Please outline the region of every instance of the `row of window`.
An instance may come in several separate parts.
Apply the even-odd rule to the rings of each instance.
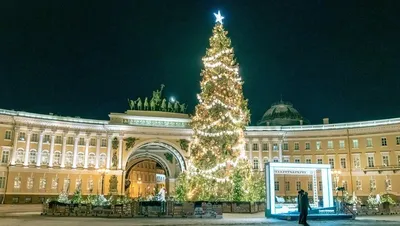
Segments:
[[[366,147],[368,148],[372,148],[373,146],[372,138],[366,138]],[[385,148],[388,144],[387,138],[382,136],[381,141],[381,146]],[[353,147],[351,147],[355,149],[359,148],[359,140],[357,139],[353,139],[352,141],[353,143]],[[327,149],[334,149],[334,141],[330,140],[332,141],[327,141]],[[262,151],[269,151],[269,143],[262,143]],[[321,150],[322,148],[322,142],[320,141],[316,141],[316,145],[315,146],[316,150]],[[339,140],[339,149],[345,149],[345,140]],[[284,142],[282,145],[282,150],[286,150],[285,151],[289,150],[289,146],[288,142]],[[305,142],[304,150],[311,150],[311,142]],[[259,144],[257,143],[253,143],[252,146],[252,150],[254,151],[258,151],[259,149]],[[278,143],[273,143],[272,146],[272,150],[274,151],[278,151],[279,147]],[[294,142],[294,150],[296,151],[300,150],[300,146],[299,142]],[[396,145],[400,145],[400,136],[396,136]],[[246,150],[248,150],[247,143],[246,145]]]
[[[28,164],[37,164],[39,160],[41,165],[48,165],[50,160],[50,154],[48,150],[43,150],[41,154],[39,159],[37,151],[32,149],[28,154]],[[16,155],[16,164],[23,164],[25,161],[25,151],[22,149],[18,149]],[[53,156],[53,166],[57,166],[61,165],[62,157],[62,153],[59,151],[54,151]],[[73,152],[68,150],[65,154],[65,166],[68,167],[72,166],[73,162]],[[84,167],[85,156],[84,152],[79,152],[77,156],[77,167]],[[88,167],[94,167],[96,162],[96,154],[92,152],[88,154]],[[106,167],[106,153],[101,153],[99,157],[99,167]],[[9,157],[9,150],[3,150],[2,155],[2,163],[8,163]]]
[[[352,157],[353,161],[353,168],[358,169],[362,168],[361,167],[361,160],[360,156],[357,155]],[[372,168],[376,166],[375,161],[375,157],[372,155],[368,155],[367,158],[367,167]],[[390,162],[389,155],[382,155],[382,166],[390,166]],[[347,168],[347,158],[345,157],[340,157],[340,168],[345,169]],[[328,164],[330,164],[332,169],[335,169],[335,158],[333,157],[328,157]],[[253,161],[253,169],[259,169],[259,166],[260,167],[258,158],[254,158]],[[316,159],[316,163],[319,164],[323,164],[323,160],[322,157],[320,157]],[[304,163],[311,164],[312,164],[312,162],[311,158],[306,158]],[[287,157],[283,157],[283,162],[289,163],[290,161],[291,160]],[[397,155],[397,166],[400,166],[400,155]],[[300,158],[295,158],[293,163],[301,163],[301,162]],[[264,157],[264,163],[267,163],[269,161],[268,157]],[[273,162],[279,162],[279,161],[278,157],[274,157]]]
[[[369,182],[369,191],[376,191],[376,182],[375,178],[371,178]],[[390,178],[385,179],[385,190],[387,191],[391,191],[392,189],[392,182]],[[362,180],[357,179],[356,182],[356,190],[361,191],[362,189]],[[296,191],[303,190],[301,181],[296,181],[295,183],[296,187]],[[285,181],[285,191],[290,191],[291,189],[291,182],[289,181]],[[275,191],[280,191],[280,184],[279,180],[274,182],[274,187]],[[307,190],[309,191],[313,191],[313,183],[312,181],[308,181],[307,186]],[[348,190],[348,185],[347,181],[342,181],[342,182],[341,186],[345,188],[345,190]],[[318,190],[322,192],[322,181],[318,181]],[[334,191],[338,186],[334,180],[332,188]]]
[[[39,142],[39,134],[37,133],[32,133],[30,136],[30,142]],[[18,138],[19,141],[24,141],[28,138],[25,132],[20,132]],[[48,133],[43,136],[43,143],[50,143],[51,141],[51,137]],[[11,140],[12,138],[12,131],[7,131],[6,130],[4,139],[7,140]],[[55,136],[54,144],[62,144],[62,136]],[[89,146],[96,146],[96,143],[97,139],[95,138],[90,138],[89,142]],[[73,145],[74,143],[74,137],[67,137],[67,145]],[[107,139],[103,138],[101,140],[100,146],[102,147],[106,147],[107,145]],[[81,137],[78,141],[78,145],[85,145],[85,138]]]

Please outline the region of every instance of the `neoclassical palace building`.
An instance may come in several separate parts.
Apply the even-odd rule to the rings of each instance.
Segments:
[[[37,203],[47,197],[56,196],[63,190],[72,194],[78,186],[84,194],[126,194],[132,197],[150,195],[161,187],[165,186],[169,195],[174,195],[176,177],[186,168],[186,160],[189,156],[188,147],[192,131],[189,125],[190,119],[188,114],[157,111],[129,110],[124,113],[111,113],[108,120],[85,119],[74,117],[64,117],[51,114],[47,115],[0,109],[0,202],[5,203]],[[367,197],[370,193],[379,194],[388,192],[400,196],[400,124],[400,118],[361,122],[330,124],[328,119],[324,119],[322,124],[310,125],[290,103],[280,101],[266,111],[258,126],[246,127],[247,155],[255,171],[263,171],[264,163],[269,161],[276,162],[330,164],[334,170],[334,186],[344,186],[350,194],[354,192],[360,197]],[[311,180],[306,177],[281,176],[276,178],[275,189],[280,196],[295,196],[299,188],[313,192]]]

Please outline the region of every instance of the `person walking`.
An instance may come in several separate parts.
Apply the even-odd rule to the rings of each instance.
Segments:
[[[300,210],[302,210],[301,206],[302,202],[300,201],[302,201],[302,197],[304,193],[304,190],[300,189],[302,190],[298,191],[297,202],[298,206],[299,218],[299,224],[303,224],[301,223],[302,221],[302,217],[303,219],[302,211]]]
[[[301,219],[300,217],[299,223],[304,225],[308,225],[307,220],[308,212],[309,208],[311,211],[311,208],[309,204],[308,194],[306,191],[303,195],[302,193],[300,204],[301,207],[299,208],[301,209],[300,213]]]

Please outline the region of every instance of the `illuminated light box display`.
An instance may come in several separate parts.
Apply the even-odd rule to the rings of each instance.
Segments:
[[[297,200],[289,202],[286,202],[285,198],[277,196],[275,180],[276,182],[279,177],[297,177],[297,181],[305,177],[312,178],[312,188],[310,193],[312,193],[313,201],[310,205],[313,209],[326,209],[334,206],[333,199],[332,185],[331,168],[330,164],[308,164],[292,163],[270,162],[265,164],[266,198],[266,202],[265,217],[273,217],[274,215],[294,213],[298,212],[297,204]],[[319,190],[318,185],[322,185],[322,194],[318,194]],[[306,191],[310,190],[309,186],[300,188]],[[286,190],[286,183],[284,183],[282,188]],[[322,200],[318,199],[322,195]],[[278,181],[277,187],[280,186]]]

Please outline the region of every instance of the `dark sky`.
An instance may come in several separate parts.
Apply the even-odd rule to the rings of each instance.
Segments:
[[[168,97],[172,95],[182,102],[188,103],[192,112],[197,102],[196,95],[199,91],[201,63],[214,25],[214,14],[219,8],[225,17],[224,24],[231,38],[244,82],[244,93],[252,113],[252,124],[256,123],[267,109],[283,95],[284,100],[291,101],[301,114],[315,124],[321,123],[323,117],[329,117],[332,122],[341,122],[378,119],[400,116],[400,105],[397,101],[400,87],[400,1],[361,1],[261,0],[257,1],[245,0],[218,1],[204,0],[180,0],[74,1],[10,0],[0,2],[0,108],[91,118],[108,119],[108,112],[123,112],[128,109],[127,99],[148,96],[163,83]]]

